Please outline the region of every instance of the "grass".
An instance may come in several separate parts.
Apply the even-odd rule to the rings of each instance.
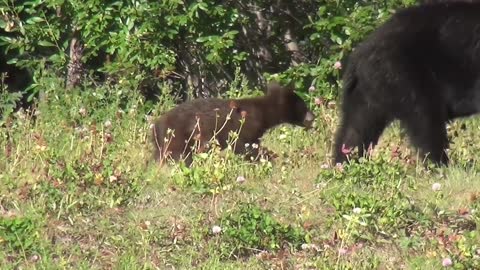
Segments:
[[[19,113],[12,115],[0,132],[0,261],[3,269],[440,269],[444,259],[450,258],[454,269],[475,269],[480,267],[479,224],[480,220],[479,149],[478,137],[480,122],[477,117],[456,121],[449,128],[452,144],[450,155],[453,164],[447,168],[425,168],[416,162],[414,153],[396,123],[388,129],[371,159],[364,159],[361,163],[337,167],[329,165],[331,143],[338,119],[336,109],[325,106],[314,107],[317,117],[314,128],[308,131],[285,125],[274,129],[264,137],[264,145],[279,155],[276,160],[250,163],[228,152],[221,155],[210,153],[196,160],[198,166],[190,169],[175,165],[160,168],[150,162],[149,122],[145,114],[157,115],[174,105],[170,98],[154,105],[144,103],[135,93],[121,88],[100,88],[65,94],[53,85],[47,92],[47,99],[36,107],[35,113]],[[434,183],[440,183],[440,190],[431,190]],[[211,230],[216,226],[220,228],[220,232]],[[236,181],[242,175],[246,181]]]

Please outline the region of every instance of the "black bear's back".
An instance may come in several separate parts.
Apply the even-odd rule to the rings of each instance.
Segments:
[[[372,100],[384,91],[392,92],[391,101],[403,97],[394,95],[392,91],[394,87],[401,87],[394,93],[399,93],[417,86],[426,92],[437,91],[419,84],[428,79],[450,82],[450,86],[462,91],[472,87],[473,83],[471,74],[480,72],[480,3],[457,3],[446,3],[428,4],[406,8],[399,11],[373,32],[361,43],[355,49],[350,56],[344,77],[344,81],[351,81],[353,77],[360,79],[360,91],[365,91],[365,97]],[[397,86],[399,81],[403,82],[403,86]],[[413,85],[407,83],[417,83]]]

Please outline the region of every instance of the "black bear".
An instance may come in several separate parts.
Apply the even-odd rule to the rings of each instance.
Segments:
[[[398,119],[406,130],[413,145],[419,149],[421,155],[438,164],[448,164],[448,158],[445,152],[449,145],[446,129],[446,123],[454,118],[472,115],[480,111],[480,3],[453,2],[421,5],[400,10],[370,35],[351,53],[343,78],[344,85],[341,123],[336,133],[334,149],[334,163],[342,162],[346,160],[350,151],[356,148],[361,156],[367,148],[375,146],[383,130],[391,121]]]
[[[306,104],[294,91],[293,87],[283,87],[274,81],[267,86],[267,94],[261,97],[227,100],[214,98],[204,99],[198,99],[181,104],[163,115],[155,121],[152,131],[152,137],[155,150],[154,155],[156,160],[163,161],[169,157],[176,161],[183,159],[188,166],[192,161],[192,147],[201,151],[210,140],[216,139],[223,150],[228,146],[229,133],[233,131],[239,133],[233,149],[235,153],[246,154],[246,145],[259,145],[259,138],[269,129],[284,122],[309,128],[314,120],[314,114],[308,109]],[[258,147],[251,147],[250,157],[258,154]]]
[[[470,3],[477,2],[480,0],[419,0],[418,3],[423,4],[428,4],[445,3],[461,2]]]

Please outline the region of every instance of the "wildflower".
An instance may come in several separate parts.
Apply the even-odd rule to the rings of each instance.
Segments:
[[[361,212],[361,208],[356,207],[354,208],[353,208],[352,212],[355,214],[360,214]]]
[[[241,111],[241,117],[244,118],[247,116],[247,111],[243,111],[245,110]]]
[[[114,175],[113,175],[109,177],[110,182],[114,182],[117,181],[118,178]]]
[[[342,65],[340,61],[336,61],[333,66],[333,68],[337,70],[342,68]]]
[[[215,234],[219,234],[221,231],[222,230],[221,227],[220,227],[216,225],[212,227],[212,233]]]
[[[309,87],[308,91],[310,92],[314,92],[315,91],[315,87],[313,85]]]
[[[346,155],[351,153],[352,152],[352,148],[347,148],[345,144],[342,144],[342,150],[341,148],[342,153]]]
[[[316,189],[321,189],[326,187],[328,185],[325,183],[319,183],[315,184],[315,186]]]
[[[152,123],[154,121],[154,117],[150,115],[145,115],[145,119],[148,123]]]
[[[122,116],[125,112],[123,110],[119,109],[115,114],[116,118],[118,119],[122,118]]]
[[[453,263],[451,259],[449,258],[444,258],[442,261],[442,266],[447,267],[453,266],[452,265]]]
[[[25,115],[24,111],[22,107],[16,114],[17,118],[21,120],[27,119],[26,118],[26,113]]]
[[[142,228],[144,230],[148,230],[151,224],[150,221],[146,220],[147,221],[142,222],[139,224],[140,228]]]
[[[271,254],[268,253],[270,252],[262,250],[260,253],[256,254],[256,257],[259,259],[263,260],[267,259],[271,257]]]
[[[79,110],[79,114],[82,116],[86,116],[87,112],[85,108],[83,107],[82,106]]]
[[[129,111],[130,114],[136,113],[135,112],[137,108],[137,106],[136,105],[132,105],[132,106]]]
[[[104,124],[105,128],[109,129],[107,128],[109,128],[113,125],[112,124],[110,120],[107,120],[107,122],[106,120]]]
[[[344,168],[343,169],[343,164],[341,163],[336,163],[335,167],[337,167],[335,168],[342,172]]]
[[[105,142],[110,143],[113,141],[113,137],[111,133],[110,132],[106,132],[104,135]]]
[[[326,163],[323,164],[319,167],[322,169],[329,169],[329,165]]]
[[[336,102],[334,101],[330,101],[331,102],[328,102],[327,106],[329,107],[327,108],[334,109],[336,106]]]
[[[436,183],[432,184],[432,190],[435,191],[439,191],[441,188],[441,184],[439,183]]]
[[[401,153],[400,151],[400,147],[396,146],[391,150],[391,156],[394,157],[399,157]]]
[[[325,101],[321,98],[315,98],[314,101],[315,105],[319,106],[323,104],[324,102]]]
[[[39,256],[35,254],[36,255],[32,255],[30,258],[30,259],[32,262],[36,262],[41,258]]]
[[[239,183],[244,183],[246,180],[244,176],[238,176],[236,180],[238,184]]]
[[[245,147],[247,148],[251,145],[249,143],[245,143]]]
[[[301,249],[304,250],[309,250],[307,249],[314,250],[318,250],[318,246],[314,244],[311,244],[305,243],[301,245]]]
[[[260,146],[258,144],[254,143],[252,144],[252,148],[256,149]]]
[[[78,126],[80,127],[75,127],[75,132],[80,133],[84,133],[88,131],[88,130],[87,128],[83,126]]]

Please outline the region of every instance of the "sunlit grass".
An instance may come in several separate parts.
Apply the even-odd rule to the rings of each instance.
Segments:
[[[141,98],[126,91],[113,97],[109,96],[109,88],[90,92],[73,92],[63,98],[52,93],[47,101],[39,106],[35,116],[12,116],[11,126],[1,129],[0,152],[0,236],[0,262],[3,268],[92,269],[193,269],[400,269],[439,269],[444,259],[452,259],[453,266],[462,264],[471,269],[479,266],[480,181],[478,175],[480,122],[475,118],[454,122],[449,129],[453,141],[450,153],[452,164],[447,168],[426,168],[415,161],[415,153],[396,123],[387,129],[371,160],[356,166],[333,167],[330,163],[331,144],[338,119],[335,107],[314,106],[317,119],[312,130],[284,125],[269,132],[263,139],[263,145],[279,155],[272,161],[250,163],[228,153],[209,153],[202,162],[202,167],[184,168],[183,181],[200,174],[196,185],[179,183],[178,165],[159,166],[150,160],[149,122],[146,115],[159,114],[173,105],[169,99],[153,108],[143,105]],[[263,219],[259,228],[264,236],[298,240],[291,231],[270,231],[285,225],[299,228],[304,232],[303,244],[286,242],[271,248],[246,247],[248,256],[230,252],[235,239],[228,238],[225,231],[211,233],[214,226],[222,227],[221,220],[239,217],[238,207],[245,204],[255,206],[257,210],[244,213],[252,218],[259,214]],[[238,227],[238,232],[248,232],[245,239],[254,243],[256,233],[249,228]],[[219,177],[220,183],[210,177]]]

